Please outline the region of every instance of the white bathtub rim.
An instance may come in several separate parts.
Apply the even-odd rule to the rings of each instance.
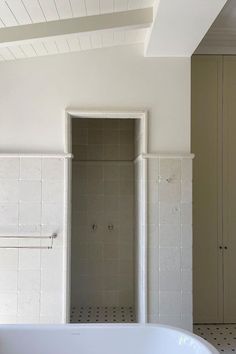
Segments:
[[[2,330],[6,330],[6,329],[10,331],[11,329],[18,330],[16,329],[23,330],[57,330],[55,329],[61,330],[66,329],[77,330],[85,328],[88,329],[100,329],[115,328],[119,329],[130,328],[155,328],[166,329],[172,332],[175,332],[179,334],[184,334],[189,337],[199,342],[203,345],[209,350],[211,354],[220,354],[215,347],[214,347],[208,342],[202,338],[184,329],[167,325],[157,324],[148,324],[150,323],[145,324],[111,323],[103,324],[105,323],[93,324],[81,324],[70,323],[66,324],[0,324],[0,334]]]

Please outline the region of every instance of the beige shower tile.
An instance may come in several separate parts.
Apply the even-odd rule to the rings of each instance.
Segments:
[[[92,129],[103,129],[104,123],[104,119],[96,118],[91,118],[87,119],[88,124],[88,128],[89,130]]]
[[[115,195],[105,195],[104,198],[104,211],[106,212],[110,211],[115,212],[117,212],[119,207],[119,198]]]
[[[101,179],[88,179],[87,182],[86,191],[88,195],[99,195],[104,194],[104,181]]]
[[[118,160],[119,158],[119,144],[106,144],[108,145],[104,145],[104,160]]]
[[[104,119],[104,121],[103,126],[104,130],[118,130],[119,128],[119,121],[121,120],[117,119]]]
[[[101,144],[91,144],[87,146],[89,147],[88,148],[87,159],[90,160],[103,160],[104,156],[104,152],[103,145]]]
[[[120,179],[123,180],[133,180],[134,176],[134,170],[133,163],[120,163]]]
[[[109,144],[118,145],[119,143],[119,131],[117,130],[105,130],[104,133],[104,144]]]
[[[88,145],[75,145],[73,144],[72,148],[72,152],[74,157],[74,161],[81,160],[87,160],[88,156]]]
[[[119,159],[122,160],[133,160],[134,156],[134,149],[133,144],[120,144],[119,153]]]
[[[104,196],[102,195],[88,195],[87,198],[87,210],[89,214],[94,211],[100,211],[104,209]]]
[[[85,126],[85,128],[81,127],[77,128],[77,127],[73,125],[72,134],[72,139],[73,145],[77,145],[77,144],[81,145],[86,144],[84,145],[88,144],[88,130]]]
[[[119,261],[119,269],[118,274],[121,275],[126,275],[127,273],[129,274],[133,274],[133,261],[131,260],[122,260],[124,261]]]
[[[118,259],[119,255],[119,253],[117,245],[113,244],[109,244],[108,243],[104,244],[103,250],[104,254],[104,260],[113,260]]]
[[[125,290],[121,290],[117,293],[119,293],[118,296],[119,305],[121,306],[125,306],[129,305],[132,306],[134,302],[133,293],[132,291]]]
[[[119,129],[122,130],[133,130],[134,128],[134,124],[136,120],[132,119],[119,119]]]
[[[88,144],[103,144],[104,142],[104,137],[103,130],[101,129],[89,129],[88,132]]]
[[[134,134],[133,130],[121,130],[120,133],[120,142],[121,146],[123,144],[129,144],[133,145],[134,138]]]
[[[88,119],[86,118],[74,118],[76,119],[72,119],[72,130],[76,130],[75,131],[82,129],[88,128]]]
[[[128,195],[132,195],[134,192],[134,184],[132,180],[120,180],[120,194]]]
[[[91,244],[88,244],[88,259],[91,260],[102,260],[103,258],[103,245],[101,243],[97,243],[95,242]]]
[[[103,171],[104,170],[103,163],[97,162],[93,163],[88,163],[87,166],[87,178],[90,179],[103,179],[104,174]]]
[[[106,162],[108,163],[104,163],[104,179],[107,180],[119,180],[120,176],[120,170],[119,163],[112,163]]]
[[[116,306],[119,301],[119,292],[117,291],[104,291],[103,294],[103,299],[102,304],[105,306]]]
[[[119,195],[120,185],[119,180],[106,180],[104,183],[104,189],[105,195]]]

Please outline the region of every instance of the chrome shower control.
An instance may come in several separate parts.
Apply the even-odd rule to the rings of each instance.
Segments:
[[[108,229],[109,231],[113,231],[114,227],[114,225],[112,224],[108,224]]]
[[[97,229],[97,224],[92,224],[92,231],[94,231],[94,233]]]

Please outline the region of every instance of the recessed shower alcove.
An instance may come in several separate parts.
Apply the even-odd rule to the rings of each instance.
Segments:
[[[146,315],[145,232],[145,162],[140,155],[144,152],[145,132],[145,119],[136,118],[94,117],[70,116],[71,145],[73,157],[71,164],[71,243],[70,322],[75,323],[143,322]]]

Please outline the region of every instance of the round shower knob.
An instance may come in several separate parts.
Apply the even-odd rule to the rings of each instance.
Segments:
[[[108,226],[108,230],[111,231],[114,229],[114,225],[113,224],[109,224]]]
[[[92,231],[96,231],[97,229],[97,224],[92,224]]]

